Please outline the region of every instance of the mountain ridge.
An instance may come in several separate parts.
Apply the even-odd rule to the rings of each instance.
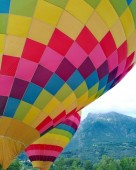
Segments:
[[[121,113],[113,112],[109,112],[111,113],[100,114],[102,113],[98,114],[89,113],[87,117],[82,121],[80,126],[75,135],[68,146],[67,147],[63,152],[62,155],[65,157],[78,157],[82,159],[89,159],[92,161],[96,162],[105,154],[114,158],[118,159],[124,156],[136,156],[136,118],[120,114]]]

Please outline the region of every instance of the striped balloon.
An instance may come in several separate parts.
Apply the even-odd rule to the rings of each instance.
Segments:
[[[80,121],[80,114],[76,112],[72,114],[67,118],[60,124],[45,134],[40,138],[28,147],[25,151],[30,160],[31,160],[33,167],[39,168],[42,170],[48,170],[49,168],[60,154],[70,141],[75,133],[79,125]]]

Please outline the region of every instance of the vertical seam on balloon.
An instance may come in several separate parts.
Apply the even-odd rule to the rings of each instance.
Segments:
[[[11,4],[12,4],[12,1],[10,1],[9,14],[10,14],[10,10],[11,10]],[[9,98],[9,96],[6,103],[3,113],[4,113],[5,109],[6,109],[7,103]],[[20,105],[22,99],[20,99],[18,107]],[[37,3],[35,4],[35,10],[38,2],[38,0],[37,0]],[[29,25],[29,30],[32,23],[32,20],[31,20],[31,24]],[[25,37],[25,42],[26,42],[27,36],[29,35],[27,34],[27,36]],[[15,115],[16,111],[14,112],[14,115],[11,117],[14,118],[14,115]],[[15,81],[15,75],[16,75],[16,72],[15,72],[15,75],[13,77]],[[16,71],[17,71],[18,68],[18,65],[17,65]],[[10,93],[9,94],[11,93],[11,90],[12,90],[12,86],[10,90]],[[27,18],[32,18],[32,17],[27,17]],[[8,29],[8,24],[7,24],[7,29]],[[6,30],[6,35],[8,35]],[[15,37],[19,37],[15,35]],[[34,11],[36,11],[34,10],[33,13],[34,14]],[[9,19],[9,16],[8,16],[8,19]],[[5,41],[5,44],[6,44],[6,41]],[[14,81],[13,82],[12,85],[13,85]],[[19,14],[18,16],[20,16]],[[20,58],[21,58],[21,55]],[[23,96],[22,96],[23,99]],[[22,121],[23,121],[23,118]],[[8,22],[7,22],[8,23]],[[28,31],[29,32],[29,31]],[[23,51],[22,51],[23,52]],[[18,63],[19,64],[19,63]],[[30,83],[30,82],[29,82]],[[26,91],[26,90],[25,90]],[[24,122],[25,123],[25,122]]]
[[[47,45],[47,47],[53,35],[54,31],[55,31],[60,20],[62,15],[64,12],[65,11],[66,11],[64,6],[64,8],[58,7],[58,8],[62,9],[62,11],[61,15],[60,15],[58,20],[55,26],[53,27],[55,28],[52,34],[52,36],[51,36],[49,41]],[[66,113],[67,114],[66,110],[62,102],[60,100],[61,105],[63,106],[64,110]],[[49,2],[46,2],[53,5],[53,6],[57,6]],[[62,85],[64,86],[65,83],[68,85],[66,82]],[[50,81],[51,77],[50,77],[48,81]],[[59,66],[58,66],[56,70],[57,70]],[[54,97],[58,100],[55,96]],[[65,3],[67,4],[69,2]],[[63,61],[62,59],[61,63]],[[58,76],[61,78],[59,75]],[[69,88],[71,89],[70,86]],[[51,25],[50,23],[49,25]],[[61,32],[62,32],[62,31],[61,30]],[[64,57],[65,57],[65,56],[64,55]],[[57,93],[58,93],[58,92],[57,91]],[[65,5],[65,6],[66,6],[66,5]]]
[[[26,43],[30,30],[32,23],[35,12],[37,5],[39,1],[40,0],[37,0],[36,5],[35,3],[35,7],[33,11],[33,15],[30,17],[27,18],[31,18],[31,23],[30,21],[29,29],[25,38],[25,43]],[[20,101],[19,106],[21,102],[22,98],[23,100],[23,96],[24,96],[27,89],[28,88],[26,88],[24,93],[21,99],[20,100]],[[26,123],[24,121],[24,120],[26,116],[27,115],[25,115],[22,120],[22,122]],[[28,81],[28,85],[29,85],[33,77],[33,75],[31,79],[31,80]],[[33,104],[29,103],[31,106],[29,109],[29,111],[32,107],[32,105]],[[35,70],[37,69],[39,64],[37,62],[37,66]],[[15,112],[13,116],[17,113]],[[18,68],[19,67],[17,67],[16,72]],[[23,51],[22,52],[23,54]],[[22,54],[21,53],[21,55],[22,55]],[[20,57],[21,59],[21,56]],[[16,76],[16,73],[15,74]],[[28,86],[27,85],[27,87],[28,87]],[[40,91],[40,93],[41,93],[41,92]],[[24,102],[25,102],[25,101],[24,100]],[[31,124],[30,125],[31,127]]]
[[[84,2],[93,8],[93,11],[88,18],[88,20],[84,23],[78,19],[78,18],[73,15],[68,11],[66,9],[67,4],[65,7],[64,11],[68,12],[69,14],[73,16],[76,20],[85,25],[83,26],[82,30],[83,30],[91,16],[93,15],[94,11],[95,11],[93,7],[86,2]],[[76,101],[78,105],[77,99],[77,96],[73,90],[72,90],[76,97]],[[86,87],[89,91],[86,81],[83,82],[86,84]],[[85,104],[88,100],[88,99],[87,97],[86,101],[84,101]],[[88,93],[88,97],[89,97],[89,94],[87,90],[86,92]],[[77,37],[81,34],[79,33]],[[57,24],[58,26],[59,21]],[[74,43],[76,40],[75,38]],[[69,86],[68,83],[67,85]],[[67,3],[68,5],[68,2]],[[69,50],[68,49],[68,51],[69,51]],[[78,70],[78,69],[77,68],[77,70]],[[77,111],[77,108],[76,109]]]
[[[120,18],[122,16],[118,16],[119,21],[121,25],[123,32],[124,30],[125,40],[122,44],[126,41],[127,45],[128,43],[127,38],[125,31]],[[117,12],[112,3],[111,1],[111,3],[115,12],[117,13]],[[127,58],[128,56],[128,45],[127,46]],[[124,73],[125,69],[125,67],[123,71]],[[121,72],[121,74],[119,76],[123,74]],[[124,11],[122,14],[123,16]],[[126,10],[128,7],[125,9]],[[131,14],[132,16],[132,11]],[[117,71],[116,74],[117,76]],[[131,10],[130,9],[130,11],[131,11]],[[112,33],[111,32],[111,34],[112,34]],[[118,53],[118,50],[117,51]],[[115,75],[115,77],[116,77],[116,76]]]
[[[114,38],[111,32],[111,33],[110,28],[108,28],[108,26],[107,26],[106,22],[103,20],[103,22],[108,29],[110,30],[107,33],[110,32],[112,36],[112,38],[117,49],[117,47],[113,37]],[[116,11],[111,2],[110,2],[111,5],[113,10],[115,11],[116,14],[118,13]],[[96,95],[95,98],[100,97],[100,96],[98,96],[98,91]],[[97,14],[102,19],[102,18],[96,10]],[[106,88],[106,85],[105,88],[103,89],[103,92],[105,91]],[[101,44],[100,44],[100,41],[99,44],[101,48],[102,48]],[[109,70],[109,66],[108,63],[107,64],[108,65],[108,70]],[[103,50],[104,54],[106,55],[104,50]],[[108,82],[108,79],[107,79],[107,82]],[[119,17],[118,17],[119,20]],[[100,84],[99,82],[98,83]],[[109,75],[108,76],[109,77]],[[99,86],[98,87],[99,88]],[[118,16],[118,15],[117,15]],[[107,35],[107,34],[106,35]],[[104,38],[104,37],[103,38]]]
[[[6,38],[8,34],[7,35],[8,27],[8,23],[10,11],[11,4],[11,0],[10,2],[9,9],[7,22],[6,33],[3,35],[5,35],[4,42],[3,50],[2,59],[3,57],[4,51],[6,43]],[[1,64],[0,66],[0,71],[1,69]],[[2,65],[2,62],[1,63]]]
[[[0,71],[2,68],[1,69],[2,65],[2,62],[5,48],[6,44],[6,40],[8,33],[7,35],[8,28],[9,21],[8,23],[10,12],[11,8],[10,10],[11,4],[13,2],[10,1],[9,9],[7,22],[6,33],[3,35],[5,35],[4,39],[4,43],[2,57],[0,67]],[[6,104],[4,108],[3,113],[4,115],[5,110],[9,97],[10,96],[6,96],[7,98]],[[11,93],[11,88],[10,91]],[[4,76],[6,76],[5,74]],[[1,74],[0,73],[0,75],[1,75]],[[13,82],[12,83],[13,85]],[[9,94],[10,94],[10,93],[9,92]],[[2,116],[3,116],[3,115],[2,114]],[[7,128],[7,130],[8,130],[8,129]]]
[[[22,142],[18,140],[13,139],[13,138],[2,135],[0,135],[0,138],[3,138],[8,139],[17,143],[19,143],[23,145],[24,147],[25,149],[26,147],[26,145]]]
[[[40,0],[37,0],[36,5],[35,3],[35,7],[33,11],[33,15],[29,18],[31,18],[31,22],[29,26],[29,29],[27,33],[25,42],[25,44],[28,37],[29,33],[32,23],[35,12],[37,5],[39,1]],[[23,98],[23,96],[24,96],[27,89],[28,88],[26,88],[24,93],[20,101],[20,103]],[[24,121],[24,120],[26,116],[27,115],[25,115],[22,120],[22,122],[26,123]],[[29,109],[29,111],[32,107],[32,104],[29,103],[31,106]],[[31,80],[30,79],[28,83],[29,83],[28,85],[29,85],[31,81],[32,79],[32,77]],[[37,65],[36,70],[38,66],[38,62]],[[23,52],[23,51],[22,50],[22,52]],[[20,57],[21,59],[21,56]],[[14,115],[15,115],[15,114],[14,113]],[[30,125],[31,127],[31,124]],[[27,86],[27,87],[28,87],[28,86]]]
[[[35,14],[35,12],[36,8],[39,1],[40,0],[37,0],[37,4],[36,3],[35,9],[33,15]],[[30,29],[32,22],[31,20],[31,22],[27,36],[29,35]],[[38,68],[39,63],[38,61],[37,66]],[[33,77],[32,75],[32,77],[29,83],[30,83]],[[26,116],[22,119],[24,120]],[[48,46],[49,42],[48,43],[46,46]],[[40,95],[42,91],[41,91],[39,95],[38,96]],[[46,2],[50,4],[52,3]],[[49,81],[51,77],[50,77],[48,81]],[[43,21],[38,20],[41,22]],[[24,94],[22,97],[23,99]],[[40,113],[43,112],[42,110]],[[56,6],[53,4],[52,4],[52,5]],[[59,19],[61,17],[60,15]],[[58,8],[60,8],[59,6]],[[49,25],[51,25],[50,23]],[[33,17],[34,17],[35,16],[33,16]],[[33,19],[32,18],[32,20],[33,20]],[[54,32],[54,31],[53,30],[53,32]],[[52,33],[52,35],[53,35],[53,34]],[[52,36],[51,35],[51,37],[52,37]],[[51,39],[51,38],[50,37],[50,39]],[[38,116],[37,115],[37,117],[38,117]]]

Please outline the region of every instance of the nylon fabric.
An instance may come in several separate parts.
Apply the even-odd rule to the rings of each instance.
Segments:
[[[3,117],[1,117],[0,120],[0,163],[2,166],[3,170],[6,170],[10,164],[18,155],[21,152],[29,145],[29,143],[34,141],[39,138],[40,135],[39,135],[38,131],[37,131],[31,127],[17,120],[9,118]]]

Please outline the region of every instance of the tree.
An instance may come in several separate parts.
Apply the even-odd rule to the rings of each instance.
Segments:
[[[71,165],[70,170],[78,170],[77,167],[77,162],[75,160],[72,164],[72,167]]]
[[[73,159],[73,162],[71,168],[70,166],[70,170],[83,170],[81,161],[78,159]]]
[[[65,165],[65,161],[63,157],[62,156],[59,160],[58,158],[58,162],[57,160],[55,164],[56,170],[63,170],[65,168],[63,166]]]
[[[105,156],[103,156],[101,161],[100,162],[96,167],[95,170],[122,170],[122,169],[118,161],[117,161],[112,158]]]
[[[90,160],[86,160],[88,161],[85,161],[84,165],[84,169],[87,170],[93,170],[93,165]]]
[[[122,158],[120,162],[121,162],[120,165],[121,163],[122,170],[135,170],[136,168],[136,158]]]
[[[20,170],[22,168],[22,164],[20,163],[19,159],[15,159],[17,160],[14,160],[7,170]]]

